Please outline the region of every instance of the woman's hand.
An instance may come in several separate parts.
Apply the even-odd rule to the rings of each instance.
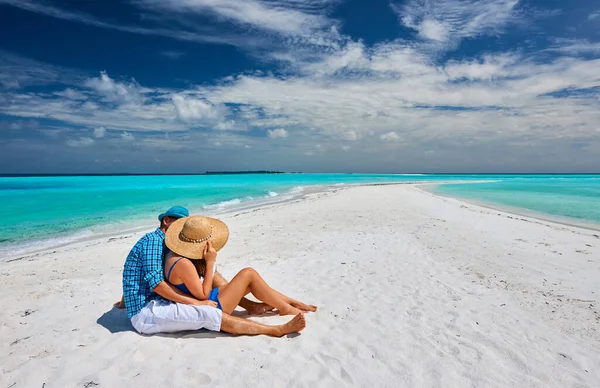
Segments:
[[[209,240],[206,245],[204,249],[204,259],[206,260],[207,264],[216,262],[215,261],[217,256],[217,252],[214,248],[211,241]]]
[[[199,305],[203,305],[210,306],[216,308],[218,303],[211,300],[207,300],[199,301],[198,299],[197,303],[194,304]]]

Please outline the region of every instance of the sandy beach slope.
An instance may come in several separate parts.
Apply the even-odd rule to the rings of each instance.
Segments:
[[[91,241],[0,263],[0,387],[196,387],[200,386],[321,387],[347,386],[404,387],[600,387],[600,239],[597,232],[517,216],[426,193],[410,185],[352,187],[308,196],[303,199],[224,217],[232,232],[228,246],[218,255],[219,270],[228,278],[247,265],[256,268],[272,286],[293,297],[319,306],[319,312],[307,315],[307,328],[299,335],[277,339],[265,337],[238,337],[205,331],[172,335],[145,337],[133,332],[124,312],[111,307],[121,293],[121,271],[126,254],[141,234]],[[269,324],[281,323],[286,318],[268,316],[251,318]]]

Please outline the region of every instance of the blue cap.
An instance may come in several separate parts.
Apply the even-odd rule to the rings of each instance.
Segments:
[[[180,206],[173,206],[163,213],[158,216],[159,221],[163,222],[162,221],[162,219],[166,216],[172,217],[175,218],[180,218],[187,217],[189,216],[189,212],[187,208]]]

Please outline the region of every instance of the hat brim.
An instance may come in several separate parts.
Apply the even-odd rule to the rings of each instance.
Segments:
[[[186,221],[190,217],[185,217],[179,219],[171,224],[168,229],[165,236],[165,243],[168,249],[177,254],[185,258],[198,260],[204,258],[204,250],[207,242],[198,243],[185,241],[180,238],[180,234]],[[203,217],[209,221],[212,227],[212,236],[210,240],[215,250],[218,251],[224,247],[228,240],[229,236],[229,229],[225,223],[217,219],[208,217]]]

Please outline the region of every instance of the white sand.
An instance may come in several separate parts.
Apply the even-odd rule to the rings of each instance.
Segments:
[[[232,386],[290,387],[294,386],[459,387],[600,387],[600,310],[598,304],[600,277],[600,241],[595,232],[504,213],[425,193],[409,185],[348,188],[225,218],[232,232],[230,242],[218,257],[221,272],[228,278],[247,265],[256,268],[273,287],[296,298],[319,306],[319,312],[307,316],[307,328],[299,335],[279,339],[266,337],[238,337],[205,331],[175,335],[145,337],[133,332],[124,312],[110,307],[120,296],[121,269],[127,253],[141,234],[88,242],[61,248],[56,252],[27,257],[1,265],[0,387],[101,387]],[[274,317],[255,318],[271,325],[288,318]]]

